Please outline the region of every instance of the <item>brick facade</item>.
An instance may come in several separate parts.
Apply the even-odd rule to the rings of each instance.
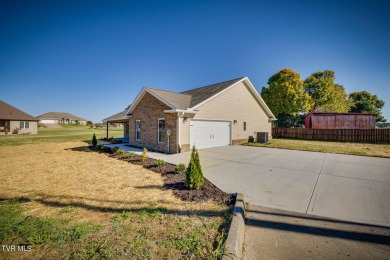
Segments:
[[[164,113],[164,110],[170,109],[168,106],[150,94],[146,93],[130,116],[133,116],[129,121],[129,143],[134,146],[141,148],[145,147],[150,150],[164,152],[168,152],[168,135],[165,143],[158,143],[158,119],[165,118],[165,129],[172,129],[172,134],[170,137],[170,153],[178,153],[177,136],[177,113]],[[137,141],[135,137],[136,120],[141,120],[140,141]]]

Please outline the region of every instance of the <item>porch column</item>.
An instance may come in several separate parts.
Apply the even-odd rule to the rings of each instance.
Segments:
[[[108,127],[108,120],[106,123],[106,138],[108,141],[108,130],[109,132]]]

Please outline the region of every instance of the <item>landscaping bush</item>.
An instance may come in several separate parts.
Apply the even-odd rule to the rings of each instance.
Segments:
[[[130,151],[131,152],[128,152],[124,155],[127,157],[132,157],[136,154],[135,153]]]
[[[180,173],[184,173],[186,170],[186,166],[182,163],[179,164],[175,166],[175,171]]]
[[[199,155],[195,147],[195,145],[192,150],[190,161],[186,171],[186,178],[184,182],[185,187],[189,189],[194,189],[199,190],[202,186],[204,183],[204,179],[200,163]]]
[[[121,149],[119,149],[115,151],[116,154],[121,155],[126,153],[126,151]]]
[[[145,148],[143,148],[143,152],[141,156],[142,163],[143,162],[145,162],[146,161],[148,157],[147,152],[148,150]]]
[[[153,162],[153,166],[155,166],[156,167],[165,165],[165,161],[160,159],[158,159]]]
[[[97,141],[95,133],[93,135],[92,141],[92,145],[95,146],[97,145]]]

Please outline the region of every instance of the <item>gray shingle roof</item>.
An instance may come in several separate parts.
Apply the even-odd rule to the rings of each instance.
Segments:
[[[218,93],[228,87],[243,79],[245,77],[243,77],[231,80],[210,85],[194,89],[181,92],[181,94],[191,95],[191,102],[189,106],[187,107],[193,107],[198,104],[204,101]]]
[[[191,95],[185,94],[156,89],[151,88],[147,88],[148,90],[159,97],[163,100],[170,104],[177,109],[186,109],[190,107],[191,103]]]
[[[87,121],[86,119],[79,117],[69,113],[63,112],[49,112],[36,117],[40,119],[40,120],[44,119],[48,119],[59,120],[63,118],[71,119],[76,120],[83,121]]]
[[[126,112],[127,114],[128,109],[125,109],[125,110],[111,116],[104,119],[103,118],[103,122],[108,122],[124,120],[128,119],[128,117],[126,117]]]
[[[14,107],[0,100],[0,119],[5,120],[13,120],[32,121],[38,121],[38,119]]]

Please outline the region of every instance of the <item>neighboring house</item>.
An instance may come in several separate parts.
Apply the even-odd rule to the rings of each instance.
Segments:
[[[376,114],[351,113],[337,113],[315,112],[310,112],[305,117],[305,128],[318,129],[374,129],[376,124]]]
[[[126,114],[128,110],[128,108],[125,109],[125,110],[118,113],[114,115],[107,118],[103,119],[103,123],[105,123],[107,127],[107,139],[108,137],[108,124],[114,124],[119,123],[124,125],[124,138],[128,139],[129,137],[129,118]]]
[[[275,118],[248,78],[244,77],[178,93],[145,87],[140,92],[125,115],[129,118],[129,144],[137,147],[170,153],[189,151],[193,145],[200,149],[204,148],[238,144],[244,143],[254,136],[256,132],[268,132],[271,136],[271,123]]]
[[[0,134],[37,134],[37,125],[38,119],[0,100]]]
[[[73,115],[69,113],[61,112],[49,112],[38,116],[37,116],[42,124],[56,124],[60,123],[65,124],[75,124],[86,125],[87,121],[86,119]]]

